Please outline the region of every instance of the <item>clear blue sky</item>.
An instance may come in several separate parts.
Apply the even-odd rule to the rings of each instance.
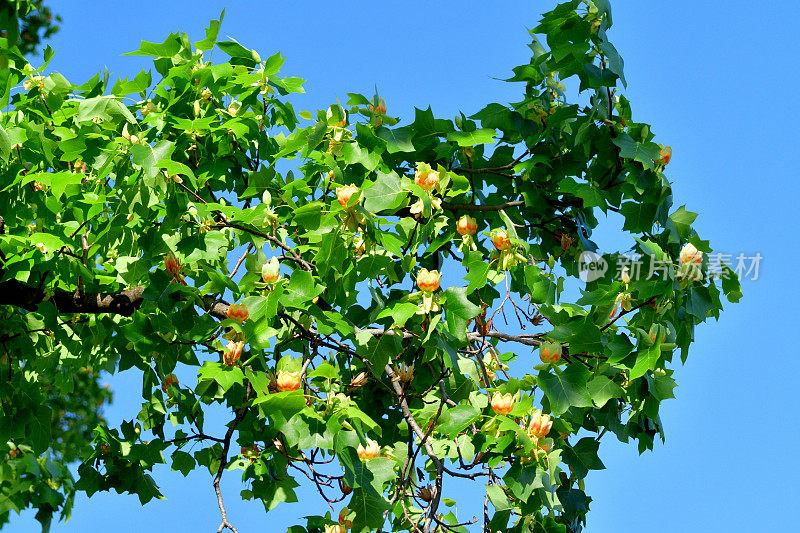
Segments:
[[[668,173],[674,184],[676,203],[701,214],[695,225],[719,252],[764,256],[757,281],[743,281],[744,300],[725,311],[720,321],[701,325],[687,365],[677,370],[677,400],[666,401],[661,412],[668,442],[639,457],[634,445],[623,445],[607,435],[599,450],[608,470],[590,473],[586,490],[593,498],[587,532],[758,531],[791,531],[797,524],[789,509],[795,508],[800,462],[796,453],[800,422],[795,406],[800,363],[792,336],[798,292],[796,218],[798,187],[796,117],[800,116],[796,44],[800,5],[796,1],[726,2],[612,0],[614,26],[609,35],[623,57],[635,118],[653,124],[658,140],[675,149]],[[495,2],[289,2],[229,1],[222,31],[266,56],[280,50],[287,58],[283,74],[304,77],[308,93],[295,99],[297,109],[317,109],[352,91],[370,94],[376,83],[394,115],[411,118],[414,106],[432,106],[437,116],[448,117],[461,110],[470,115],[489,101],[514,102],[519,88],[493,79],[507,77],[512,67],[527,61],[526,32],[555,1]],[[208,20],[218,16],[224,2],[112,2],[63,0],[54,9],[64,17],[63,30],[50,42],[58,51],[51,68],[80,83],[105,66],[115,74],[132,75],[145,65],[145,59],[119,55],[137,48],[140,40],[161,41],[171,30],[182,30],[199,39]],[[113,530],[213,531],[220,522],[209,477],[199,472],[185,479],[164,469],[155,473],[168,499],[141,508],[136,497],[102,493],[89,500],[79,496],[71,522],[53,525],[54,532]],[[267,523],[261,504],[239,501],[237,474],[232,471],[223,480],[229,517],[241,532],[272,531],[319,503],[312,492],[301,493],[301,503],[279,508]],[[138,376],[111,378],[118,400],[106,411],[111,424],[135,417],[138,407]],[[8,528],[12,531],[39,531],[30,512]]]

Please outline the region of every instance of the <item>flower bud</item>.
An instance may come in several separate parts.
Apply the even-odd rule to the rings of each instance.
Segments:
[[[546,436],[549,432],[552,426],[552,421],[549,415],[545,415],[539,410],[535,410],[528,425],[528,433],[533,437],[541,438]]]
[[[377,457],[380,451],[380,447],[378,443],[374,440],[368,438],[366,447],[360,443],[357,449],[357,453],[359,458],[364,462],[368,461]]]
[[[249,312],[246,306],[242,304],[233,304],[228,307],[227,313],[227,317],[241,323],[245,321],[249,316]]]
[[[545,363],[553,364],[557,363],[561,360],[562,352],[562,347],[560,343],[554,342],[544,342],[540,347],[540,359]]]
[[[468,215],[464,215],[457,221],[457,231],[461,236],[468,235],[475,235],[477,228],[477,224],[476,220],[472,217]]]
[[[699,266],[702,262],[703,253],[696,248],[693,244],[687,243],[680,252],[679,259],[681,264],[688,264],[692,263]]]
[[[279,267],[279,263],[277,257],[273,257],[261,267],[261,272],[262,280],[268,284],[273,284],[277,282],[280,278]]]
[[[369,110],[377,115],[381,115],[385,114],[387,110],[385,100],[381,97],[375,97],[369,105]]]
[[[225,365],[230,366],[234,366],[239,360],[245,343],[242,341],[237,342],[229,341],[226,349],[223,354],[223,361]]]
[[[440,286],[440,282],[441,274],[436,270],[429,271],[426,269],[422,269],[417,276],[417,286],[424,292],[430,293],[436,291]]]
[[[505,229],[496,229],[491,232],[491,239],[493,244],[497,249],[501,251],[509,249],[511,246],[511,242]]]
[[[515,401],[513,396],[509,393],[504,394],[494,393],[491,399],[491,407],[497,414],[506,415],[512,411]]]
[[[654,324],[650,329],[648,333],[649,340],[653,343],[657,342],[656,341],[660,336],[660,329],[658,325]]]
[[[288,372],[283,370],[279,370],[277,376],[276,382],[277,388],[280,392],[290,391],[294,391],[299,389],[301,381],[300,371],[292,372]]]
[[[359,189],[355,185],[351,184],[350,185],[337,187],[336,190],[337,199],[340,205],[347,206],[351,198],[354,194],[358,193]]]

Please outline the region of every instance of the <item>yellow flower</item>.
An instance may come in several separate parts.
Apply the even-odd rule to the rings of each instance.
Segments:
[[[505,229],[496,229],[491,232],[491,238],[492,242],[497,249],[502,251],[507,249],[511,247],[511,242]]]
[[[358,193],[359,189],[355,185],[351,184],[350,185],[337,187],[336,190],[337,199],[340,205],[347,206],[347,205],[354,194]]]
[[[545,415],[538,409],[534,411],[534,412],[528,425],[528,433],[533,437],[541,438],[546,436],[549,432],[552,426],[552,421],[549,415]]]
[[[491,407],[497,414],[506,415],[512,411],[515,401],[513,396],[509,393],[505,394],[495,393],[491,399]]]
[[[696,248],[693,244],[687,243],[680,252],[679,259],[681,264],[691,264],[699,265],[702,263],[702,259],[703,253]]]
[[[249,312],[246,306],[241,304],[233,304],[229,306],[227,313],[227,317],[234,320],[238,322],[244,322],[249,316]]]
[[[277,387],[280,392],[290,391],[294,391],[299,389],[301,381],[300,373],[299,371],[293,372],[288,372],[280,369],[277,376]]]
[[[472,217],[468,215],[464,215],[457,221],[457,231],[461,236],[468,235],[474,235],[477,230],[477,221]]]
[[[417,286],[424,292],[430,293],[436,291],[440,286],[440,281],[441,275],[437,270],[429,271],[426,269],[422,269],[417,276]]]
[[[374,440],[367,438],[367,446],[360,444],[357,449],[357,453],[359,458],[364,462],[368,461],[377,457],[380,451],[380,447],[378,443]]]

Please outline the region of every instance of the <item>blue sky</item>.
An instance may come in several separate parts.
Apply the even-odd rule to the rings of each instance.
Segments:
[[[796,93],[800,78],[795,49],[800,3],[781,0],[766,2],[723,2],[612,0],[614,26],[609,35],[623,58],[635,118],[652,124],[659,140],[675,150],[668,171],[678,204],[700,213],[695,228],[722,253],[764,256],[757,281],[743,281],[743,302],[728,307],[719,322],[700,325],[687,366],[677,369],[677,400],[666,401],[661,412],[668,442],[639,457],[636,447],[605,437],[599,450],[608,470],[590,473],[586,490],[593,498],[587,532],[748,531],[791,530],[800,463],[795,453],[800,417],[794,407],[800,364],[790,332],[797,331],[793,308],[798,298],[796,216],[798,188],[796,119],[800,114]],[[349,92],[371,93],[376,83],[391,113],[409,119],[415,107],[431,106],[438,117],[475,113],[486,103],[515,101],[520,87],[495,80],[508,76],[512,67],[527,61],[527,31],[555,1],[480,2],[229,2],[222,32],[267,56],[279,50],[287,59],[282,73],[305,78],[307,94],[295,98],[296,109],[317,110]],[[182,30],[199,39],[209,19],[218,17],[224,2],[122,2],[59,1],[55,10],[64,17],[63,27],[50,44],[59,51],[50,66],[74,82],[81,82],[106,66],[115,74],[131,76],[147,65],[144,58],[119,56],[137,48],[140,40],[160,41],[172,30]],[[185,480],[165,469],[155,473],[168,499],[141,508],[136,497],[100,493],[88,501],[79,497],[70,523],[53,525],[56,532],[88,531],[101,527],[122,532],[148,530],[214,530],[219,520],[209,476],[197,472]],[[301,493],[301,504],[279,508],[267,523],[260,504],[239,501],[235,471],[222,480],[230,519],[242,531],[272,531],[317,502],[312,492]],[[112,378],[118,401],[106,412],[111,423],[135,417],[138,407],[138,376],[121,376]],[[8,529],[23,532],[39,530],[30,512]]]

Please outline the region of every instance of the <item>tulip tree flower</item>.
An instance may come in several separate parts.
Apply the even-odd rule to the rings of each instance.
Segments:
[[[512,410],[515,402],[513,394],[508,393],[504,394],[494,393],[491,399],[491,406],[495,413],[502,415],[508,415]]]
[[[459,248],[462,252],[467,250],[476,251],[477,247],[473,237],[477,230],[477,221],[472,217],[468,215],[463,215],[457,222],[456,229],[458,233],[462,238],[462,242],[459,246]]]
[[[492,231],[490,235],[493,244],[500,253],[498,259],[499,265],[501,270],[508,270],[515,266],[521,262],[527,262],[527,258],[519,253],[509,237],[508,233],[505,229],[499,228]]]
[[[415,172],[414,183],[428,193],[438,185],[440,176],[438,171],[432,170],[428,164],[422,163],[418,163],[417,168]]]
[[[227,347],[223,353],[223,361],[226,366],[234,366],[239,361],[245,342],[243,341],[234,342],[229,340]]]
[[[496,229],[491,232],[491,239],[494,246],[501,252],[510,248],[511,246],[511,242],[505,229]]]
[[[678,277],[692,281],[698,280],[702,279],[702,275],[701,266],[703,257],[703,253],[696,248],[693,244],[687,243],[681,250],[679,256],[679,264]]]
[[[562,355],[562,345],[557,342],[545,342],[541,344],[539,351],[542,362],[550,364],[558,363],[561,359]]]
[[[552,421],[549,415],[545,415],[538,408],[533,414],[528,425],[528,433],[533,437],[539,438],[544,437],[548,434],[552,426]]]
[[[417,276],[417,285],[422,292],[410,295],[409,299],[414,300],[421,297],[422,301],[418,314],[428,314],[439,310],[438,295],[434,294],[439,288],[441,275],[437,270],[428,271],[427,269],[421,269]]]
[[[227,313],[227,317],[241,323],[245,321],[249,316],[249,312],[246,306],[242,304],[233,304],[228,307]]]
[[[280,392],[293,391],[300,389],[301,380],[300,371],[290,372],[279,369],[277,376],[277,388]]]
[[[341,206],[346,207],[350,201],[353,195],[357,195],[359,191],[358,187],[352,184],[344,186],[340,186],[336,188],[337,201]]]
[[[279,262],[276,257],[272,257],[269,261],[264,264],[261,269],[261,275],[263,282],[269,285],[273,285],[280,279],[279,266]]]
[[[378,443],[374,440],[368,438],[366,447],[361,443],[357,448],[357,453],[359,458],[364,462],[368,461],[377,457],[380,452],[380,447]]]

